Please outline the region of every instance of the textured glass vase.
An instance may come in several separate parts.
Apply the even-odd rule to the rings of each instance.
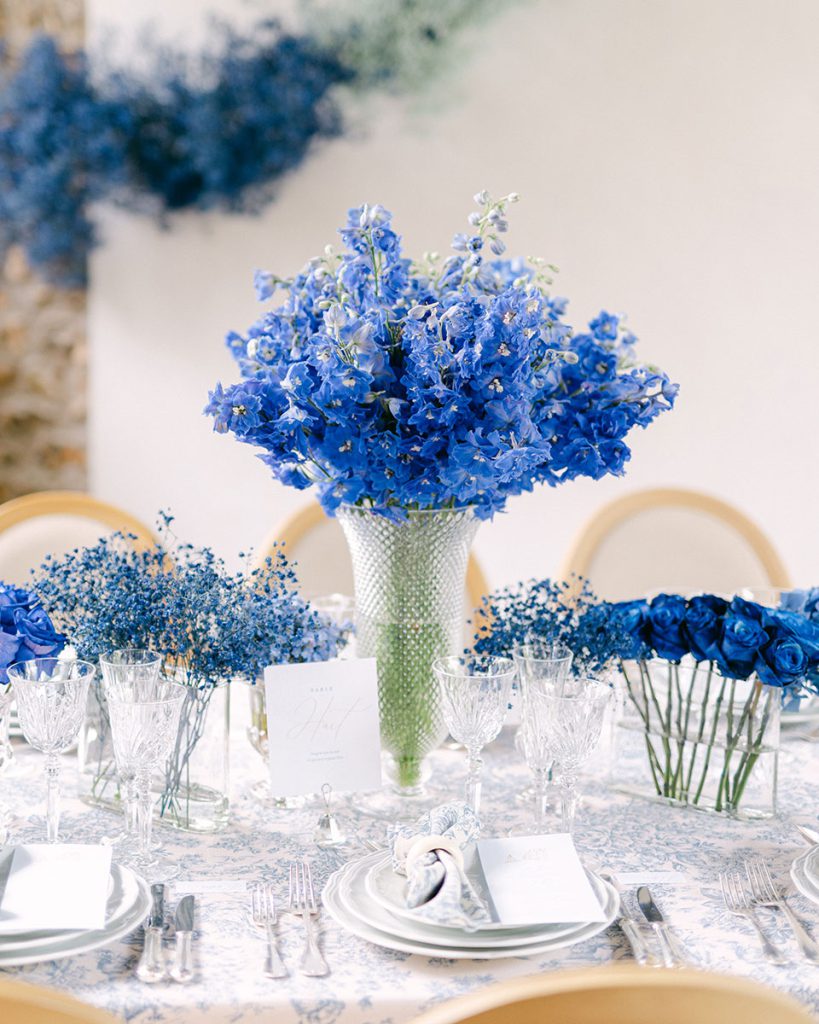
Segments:
[[[392,778],[399,791],[412,796],[420,791],[424,758],[446,735],[432,663],[436,658],[463,652],[464,588],[470,547],[479,523],[471,509],[413,511],[397,522],[356,506],[343,506],[337,513],[352,555],[355,591],[357,656],[377,658],[382,748],[392,757]]]

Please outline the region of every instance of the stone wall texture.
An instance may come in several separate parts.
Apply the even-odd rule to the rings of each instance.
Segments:
[[[21,252],[12,249],[0,264],[0,502],[31,491],[59,489],[84,490],[86,485],[86,302],[84,292],[55,289],[45,284],[30,271]],[[5,61],[13,63],[34,32],[45,31],[56,36],[67,51],[82,47],[84,32],[83,3],[79,0],[0,0],[0,37],[6,44]]]

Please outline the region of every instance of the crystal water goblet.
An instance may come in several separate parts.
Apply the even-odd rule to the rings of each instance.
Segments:
[[[172,751],[179,730],[180,714],[188,693],[187,687],[161,678],[150,684],[143,680],[110,680],[105,682],[105,692],[108,704],[114,753],[118,768],[121,764],[127,771],[133,770],[135,777],[139,847],[136,855],[124,859],[151,882],[168,881],[178,873],[178,866],[155,854],[151,847],[153,810],[151,787],[151,772],[162,764]]]
[[[4,771],[12,761],[13,753],[9,739],[9,733],[11,706],[13,699],[13,694],[10,681],[0,682],[0,772]]]
[[[60,814],[60,754],[69,749],[77,740],[86,712],[88,688],[96,673],[96,666],[84,661],[53,658],[37,658],[9,665],[8,674],[17,703],[21,730],[31,746],[46,754],[47,822],[47,838],[50,843],[58,842]]]
[[[151,689],[158,679],[162,665],[162,656],[150,650],[138,648],[121,648],[99,658],[103,687],[118,682],[131,682]],[[117,771],[121,782],[125,827],[116,835],[106,841],[112,844],[122,843],[135,845],[138,836],[137,819],[137,806],[135,782],[135,768],[131,765],[117,763]]]
[[[444,721],[452,737],[466,748],[468,756],[468,773],[466,783],[466,801],[477,814],[480,806],[482,761],[480,754],[485,744],[496,738],[500,731],[508,708],[510,692],[515,673],[515,665],[512,659],[494,656],[450,656],[434,660],[433,667],[440,688]]]
[[[529,737],[527,746],[526,728],[531,729],[531,721],[528,726],[524,710],[527,690],[534,687],[562,686],[569,674],[573,659],[573,652],[564,643],[545,637],[533,636],[513,650],[513,655],[518,671],[518,692],[520,705],[521,723],[515,735],[515,747],[524,758],[535,778],[534,784],[519,792],[518,799],[522,804],[535,804],[535,815],[539,831],[543,830],[543,818],[548,808],[548,784],[551,779],[551,759],[546,758],[542,743],[534,736]]]
[[[578,778],[580,766],[590,757],[600,739],[606,710],[612,698],[612,687],[599,679],[568,677],[560,689],[534,687],[529,693],[527,701],[538,731],[550,751],[560,776],[562,821],[564,831],[573,832],[578,796]]]

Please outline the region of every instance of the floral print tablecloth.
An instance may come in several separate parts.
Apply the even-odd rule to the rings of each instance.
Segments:
[[[304,977],[296,970],[304,938],[300,921],[283,916],[279,943],[292,975],[281,982],[263,977],[264,941],[247,924],[247,899],[230,883],[264,880],[274,883],[281,905],[286,902],[288,861],[309,854],[319,884],[347,858],[364,852],[359,842],[339,850],[319,850],[311,840],[319,809],[290,811],[265,809],[248,792],[264,774],[262,762],[244,738],[240,699],[233,735],[233,817],[228,832],[199,837],[163,828],[157,831],[166,849],[181,860],[183,874],[170,893],[171,903],[186,890],[185,881],[208,879],[216,891],[197,897],[198,981],[185,987],[171,982],[152,987],[138,983],[133,972],[142,944],[140,931],[106,948],[69,959],[0,971],[0,975],[61,989],[135,1022],[293,1022],[299,1024],[402,1024],[434,1003],[510,977],[632,958],[621,932],[615,925],[592,939],[550,955],[489,961],[457,961],[388,951],[351,936],[323,915],[323,946],[332,974],[319,980]],[[788,819],[819,815],[819,803],[814,786],[817,745],[785,739],[780,762],[780,818],[761,822],[739,822],[706,813],[669,808],[620,795],[598,778],[586,778],[575,838],[581,854],[591,866],[629,872],[676,872],[676,881],[651,884],[656,899],[677,929],[697,967],[748,976],[786,991],[819,1012],[819,968],[803,961],[780,915],[764,910],[772,937],[784,944],[793,958],[785,968],[766,964],[748,923],[723,911],[717,873],[751,854],[766,856],[777,878],[789,885],[788,866],[806,848]],[[529,813],[512,798],[529,780],[516,755],[508,731],[486,751],[485,807],[496,818],[512,824]],[[15,769],[0,778],[0,802],[12,808],[12,838],[34,838],[22,824],[29,808],[41,809],[44,798],[41,757],[20,745]],[[122,821],[107,811],[86,809],[73,795],[71,768],[67,763],[64,840],[91,841],[116,830]],[[433,756],[434,780],[445,798],[459,795],[466,765],[458,751],[442,749]],[[358,838],[383,839],[385,825],[340,805],[337,810]],[[819,907],[795,895],[792,906],[819,937]]]

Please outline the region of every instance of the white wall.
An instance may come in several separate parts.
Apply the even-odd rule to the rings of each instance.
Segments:
[[[545,488],[510,502],[508,512],[481,528],[476,549],[494,585],[554,570],[577,527],[598,505],[638,487],[672,485],[700,488],[739,504],[774,538],[796,580],[819,582],[817,343],[817,273],[819,269],[819,64],[816,60],[819,6],[812,0],[535,0],[493,21],[474,60],[447,84],[444,109],[410,118],[392,101],[375,105],[366,138],[328,143],[282,184],[278,199],[259,219],[197,214],[177,218],[170,233],[122,212],[103,211],[104,245],[94,257],[91,295],[92,395],[91,465],[93,491],[149,520],[160,505],[175,509],[181,534],[230,554],[257,541],[305,496],[275,484],[247,446],[213,434],[201,411],[212,383],[236,376],[221,341],[228,328],[245,328],[258,313],[250,280],[255,266],[290,273],[332,238],[348,206],[367,200],[388,206],[411,251],[446,247],[452,232],[461,230],[477,189],[521,192],[509,238],[511,251],[543,255],[562,266],[557,291],[570,297],[576,322],[604,307],[627,311],[645,357],[663,366],[682,386],[677,410],[633,438],[634,459],[624,480],[576,481],[557,491]],[[91,26],[119,25],[124,31],[153,16],[188,35],[204,18],[200,4],[93,0]],[[245,17],[277,6],[221,1],[220,9]]]

